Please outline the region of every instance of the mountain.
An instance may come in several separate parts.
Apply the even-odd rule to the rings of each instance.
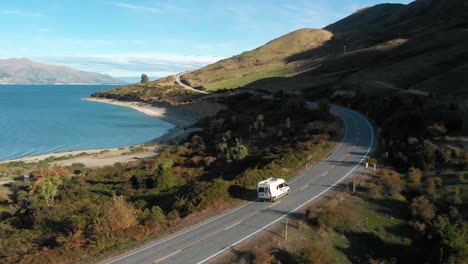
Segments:
[[[10,59],[0,60],[0,84],[124,84],[124,82],[107,75],[90,72],[75,70],[64,66],[50,65],[35,62],[25,58],[21,59]]]
[[[332,34],[326,30],[316,29],[299,29],[269,42],[262,46],[254,50],[246,52],[231,58],[225,59],[195,71],[183,75],[182,80],[194,87],[210,90],[214,90],[222,88],[237,88],[256,80],[269,77],[288,76],[296,72],[297,65],[294,63],[286,63],[285,59],[292,55],[319,47],[331,39]]]
[[[182,74],[181,81],[198,89],[215,91],[220,89],[241,87],[274,93],[280,90],[296,93],[304,92],[323,96],[342,93],[353,93],[357,91],[364,91],[370,94],[397,91],[439,96],[468,97],[466,86],[468,82],[468,7],[467,0],[417,0],[407,5],[401,4],[383,4],[361,9],[347,17],[322,29],[300,29],[273,40],[258,48],[217,62],[197,70]],[[139,97],[143,100],[152,100],[158,97],[150,96],[155,88],[143,88],[139,86],[112,92],[124,98],[131,94],[133,99]],[[174,75],[151,83],[152,87],[176,86]]]
[[[182,76],[182,81],[193,86],[210,90],[233,88],[246,85],[251,88],[297,90],[313,88],[332,89],[387,89],[421,90],[427,93],[445,94],[449,87],[452,95],[468,94],[466,87],[468,71],[468,4],[465,0],[417,0],[407,5],[399,4],[382,4],[362,9],[347,17],[322,29],[302,29],[291,33],[270,42],[259,48],[210,65]]]

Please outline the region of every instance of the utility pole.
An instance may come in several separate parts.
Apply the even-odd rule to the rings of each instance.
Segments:
[[[286,216],[286,219],[285,226],[286,224],[285,229],[285,238],[287,241],[288,233],[288,219]]]
[[[353,194],[355,192],[356,188],[356,174],[353,178]]]

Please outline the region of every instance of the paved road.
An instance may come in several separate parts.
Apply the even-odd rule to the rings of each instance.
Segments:
[[[208,94],[208,92],[195,89],[190,86],[187,85],[180,81],[182,80],[180,80],[181,76],[185,73],[180,73],[175,76],[176,82],[180,85],[185,89],[200,93],[207,94]]]
[[[291,194],[274,203],[254,201],[248,202],[241,206],[230,210],[221,215],[208,220],[198,225],[179,232],[173,235],[109,260],[104,263],[208,263],[214,261],[225,252],[233,248],[237,245],[268,229],[276,224],[283,224],[288,215],[303,208],[328,191],[346,177],[351,177],[356,170],[363,167],[363,158],[371,152],[376,144],[376,139],[370,123],[360,114],[345,108],[333,106],[331,110],[345,122],[345,133],[343,141],[339,143],[335,151],[326,159],[302,175],[289,182],[291,189]],[[281,236],[282,234],[271,233],[272,236]]]

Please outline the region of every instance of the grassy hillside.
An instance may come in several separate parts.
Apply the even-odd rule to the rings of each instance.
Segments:
[[[375,94],[412,93],[416,90],[429,95],[458,98],[468,96],[468,91],[465,86],[468,74],[468,50],[464,47],[468,46],[468,5],[462,0],[445,1],[441,0],[418,0],[408,5],[394,4],[383,4],[363,9],[323,29],[301,29],[278,38],[254,50],[215,63],[181,76],[182,81],[194,87],[213,91],[219,89],[244,87],[271,91],[273,93],[279,90],[311,93],[321,96],[348,91],[364,91]],[[167,86],[167,79],[154,82],[158,86]],[[121,94],[129,94],[134,91],[122,91]]]
[[[240,87],[257,80],[269,77],[282,77],[291,75],[298,71],[299,64],[295,63],[287,63],[286,60],[289,56],[309,50],[320,46],[325,42],[331,39],[332,34],[326,30],[312,29],[300,29],[271,41],[264,45],[254,50],[246,52],[228,59],[223,60],[200,69],[183,75],[182,80],[194,87],[198,87],[209,90],[215,90],[225,88],[235,88]]]
[[[213,64],[193,72],[183,75],[182,79],[191,85],[211,90],[244,86],[275,91],[280,89],[293,91],[312,90],[319,93],[325,90],[331,95],[338,90],[363,90],[379,93],[384,91],[392,93],[410,90],[421,90],[427,93],[437,95],[468,96],[468,91],[465,87],[467,74],[468,42],[467,20],[468,14],[468,6],[461,0],[446,1],[436,0],[418,0],[408,5],[394,4],[384,4],[360,10],[350,16],[320,30],[304,29],[293,32],[270,42],[259,48]]]

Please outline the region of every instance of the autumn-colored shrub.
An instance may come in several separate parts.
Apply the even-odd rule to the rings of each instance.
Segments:
[[[384,188],[385,193],[388,195],[393,195],[398,194],[402,191],[403,187],[404,186],[399,174],[397,172],[390,170],[386,169],[382,169],[378,174],[379,178],[378,182],[380,185],[381,183]]]
[[[269,249],[267,246],[259,246],[261,247],[256,247],[253,251],[253,257],[252,264],[265,264],[270,263],[272,262],[274,258]]]
[[[422,196],[421,196],[414,198],[410,205],[410,209],[413,216],[416,219],[422,220],[427,222],[428,221],[434,218],[435,214],[435,208],[427,198],[428,197]]]

